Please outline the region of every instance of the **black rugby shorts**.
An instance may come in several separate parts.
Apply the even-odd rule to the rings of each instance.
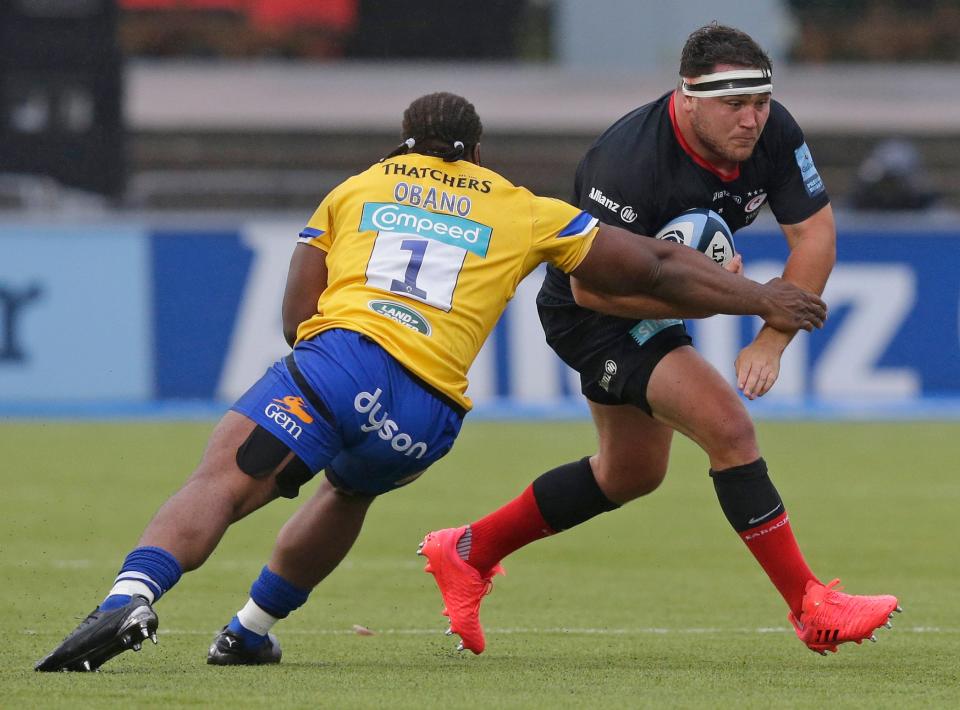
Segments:
[[[649,380],[656,366],[667,354],[680,347],[693,343],[682,322],[666,325],[639,343],[630,329],[631,322],[586,311],[573,304],[566,304],[542,295],[538,300],[538,310],[548,343],[563,361],[580,375],[581,391],[589,401],[606,405],[632,404],[652,416],[652,410],[646,395]],[[590,313],[590,317],[579,319],[575,324],[571,322],[571,307],[582,314]],[[655,321],[643,321],[652,325]]]

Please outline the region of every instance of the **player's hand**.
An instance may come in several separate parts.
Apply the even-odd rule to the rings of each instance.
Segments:
[[[769,338],[758,338],[741,350],[735,362],[735,366],[737,377],[737,386],[748,399],[752,400],[765,394],[773,387],[779,375],[781,358],[785,345],[789,341],[789,337],[784,340]]]
[[[760,314],[766,323],[777,330],[790,332],[802,329],[808,331],[822,327],[826,317],[827,307],[820,297],[804,290],[779,277],[769,280],[764,286],[765,294],[768,302],[766,311]]]
[[[726,270],[734,274],[741,275],[743,274],[743,262],[741,254],[736,254],[729,262],[722,267]]]

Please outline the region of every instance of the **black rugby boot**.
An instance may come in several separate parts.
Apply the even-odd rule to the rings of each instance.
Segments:
[[[95,610],[49,654],[35,665],[35,670],[43,672],[56,671],[95,671],[108,660],[128,649],[139,651],[144,640],[148,638],[157,643],[158,618],[147,599],[135,594],[128,603],[121,607],[108,611]]]
[[[266,642],[256,650],[247,650],[244,646],[242,638],[225,626],[215,638],[208,651],[207,663],[213,665],[254,665],[275,664],[280,662],[282,653],[278,640],[273,634],[268,634]]]

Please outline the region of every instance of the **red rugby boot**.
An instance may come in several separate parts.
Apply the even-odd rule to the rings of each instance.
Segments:
[[[441,612],[450,619],[450,633],[458,634],[462,640],[457,650],[469,649],[475,654],[481,654],[485,647],[485,638],[479,618],[479,610],[482,598],[492,590],[492,577],[497,573],[506,574],[501,566],[497,565],[486,575],[481,575],[479,571],[460,558],[456,548],[457,543],[466,530],[466,526],[427,533],[416,553],[429,559],[423,571],[433,574],[446,608]]]
[[[789,611],[788,617],[801,641],[810,649],[824,655],[828,652],[837,652],[838,644],[852,641],[859,644],[866,639],[876,641],[874,631],[881,626],[892,628],[889,620],[895,612],[902,611],[895,596],[887,595],[872,596],[850,595],[840,591],[839,579],[835,579],[825,586],[813,579],[807,582],[799,620]]]

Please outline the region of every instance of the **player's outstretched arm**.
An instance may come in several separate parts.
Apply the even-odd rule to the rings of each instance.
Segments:
[[[661,240],[647,239],[610,225],[601,225],[590,251],[581,264],[570,273],[588,286],[613,295],[648,294],[678,307],[702,313],[722,313],[738,315],[758,315],[774,328],[811,330],[822,326],[826,316],[826,306],[820,298],[780,279],[761,284],[717,267],[716,263],[696,250]]]
[[[601,292],[582,283],[575,277],[571,277],[570,282],[572,293],[577,304],[585,308],[610,315],[632,319],[650,319],[673,318],[693,319],[706,318],[716,314],[711,310],[682,307],[648,294],[614,295]],[[735,274],[742,274],[743,270],[742,258],[738,253],[730,262],[721,268]]]
[[[326,252],[319,248],[301,243],[296,245],[291,260],[282,305],[283,334],[289,346],[293,347],[296,340],[297,329],[300,324],[317,313],[319,297],[326,288],[328,276],[326,261]]]

